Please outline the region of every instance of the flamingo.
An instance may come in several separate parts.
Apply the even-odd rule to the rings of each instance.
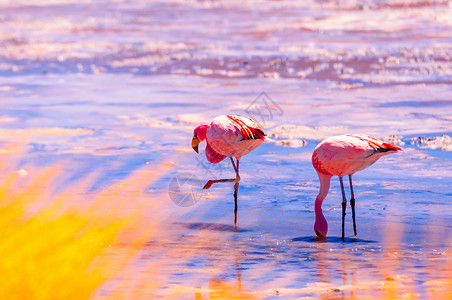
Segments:
[[[355,211],[355,199],[353,190],[352,179],[353,174],[366,168],[373,164],[381,157],[388,154],[403,151],[400,147],[376,139],[366,135],[341,135],[327,138],[320,143],[314,150],[312,156],[312,163],[318,175],[320,183],[320,190],[315,201],[315,216],[314,231],[319,238],[326,237],[328,230],[328,224],[322,212],[321,206],[329,191],[331,177],[337,175],[339,178],[342,194],[342,240],[344,240],[344,223],[346,212],[346,200],[343,181],[343,176],[348,175],[350,187],[351,195],[350,203],[352,211],[353,227],[355,237],[357,234],[356,230]]]
[[[237,177],[233,179],[224,179],[210,180],[204,185],[203,189],[209,189],[212,184],[222,182],[234,182],[234,214],[235,216],[234,223],[237,224],[237,194],[240,180],[239,169],[239,162],[241,157],[249,153],[261,144],[265,139],[266,135],[264,131],[256,122],[249,118],[238,115],[222,115],[215,118],[208,124],[202,124],[195,128],[192,143],[192,147],[198,154],[198,144],[206,139],[206,146],[205,153],[208,161],[212,163],[219,163],[227,157],[229,157]],[[237,158],[235,163],[233,157]]]

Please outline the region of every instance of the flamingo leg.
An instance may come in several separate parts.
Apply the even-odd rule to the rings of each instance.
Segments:
[[[235,172],[236,172],[236,176],[238,172],[238,166],[237,167],[236,164],[233,159],[234,158],[230,157],[231,162]],[[238,165],[238,162],[237,164]]]
[[[234,182],[237,180],[235,179],[219,179],[217,180],[210,180],[204,185],[203,189],[208,189],[210,188],[212,184],[222,182]]]
[[[356,224],[355,217],[355,199],[353,190],[352,179],[351,175],[349,175],[349,181],[350,185],[351,195],[350,203],[352,211],[353,227],[354,231],[354,235],[357,236]]]
[[[231,156],[230,158],[232,163],[232,165],[236,174],[236,178],[232,179],[224,179],[210,180],[204,185],[203,189],[209,189],[214,183],[227,182],[234,182],[234,224],[237,224],[237,209],[238,211],[237,195],[239,184],[240,179],[239,170],[239,162],[238,158],[236,164]]]
[[[342,195],[342,240],[344,240],[344,227],[346,212],[346,200],[344,188],[342,177],[339,177],[341,187]]]
[[[227,182],[236,182],[240,181],[240,177],[238,174],[238,162],[237,160],[237,165],[232,158],[233,157],[230,157],[234,170],[236,173],[236,178],[234,179],[226,179],[210,180],[204,185],[203,189],[209,189],[214,183]]]
[[[231,156],[231,161],[233,164],[234,168],[236,172],[236,180],[234,186],[234,224],[237,224],[237,215],[238,205],[237,196],[240,178],[239,173],[239,161],[237,158],[237,163],[235,166],[233,160]]]

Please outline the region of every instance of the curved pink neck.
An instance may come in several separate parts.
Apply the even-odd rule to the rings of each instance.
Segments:
[[[317,172],[319,178],[320,184],[320,189],[319,194],[318,194],[316,199],[316,203],[319,202],[321,204],[326,197],[328,193],[330,186],[330,181],[332,176],[323,173]],[[321,211],[321,206],[320,208]]]
[[[325,237],[328,230],[328,225],[322,211],[322,204],[328,193],[330,185],[330,181],[332,176],[323,173],[317,172],[320,182],[320,189],[319,193],[316,198],[315,203],[315,220],[314,229],[318,235],[319,233]]]

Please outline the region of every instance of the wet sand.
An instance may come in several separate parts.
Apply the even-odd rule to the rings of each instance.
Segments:
[[[127,219],[114,242],[100,255],[110,266],[92,291],[91,298],[229,298],[302,299],[328,298],[448,299],[452,293],[451,174],[452,98],[452,8],[447,1],[351,1],[340,5],[332,1],[292,2],[242,1],[143,2],[39,1],[34,4],[0,1],[0,148],[3,177],[16,176],[8,195],[19,195],[26,188],[31,205],[23,216],[38,214],[47,204],[61,202],[83,216],[90,205],[97,207],[86,217],[104,222]],[[313,237],[314,202],[319,186],[310,158],[313,149],[324,137],[347,133],[366,133],[399,145],[405,152],[387,156],[354,177],[357,206],[358,237],[353,237],[350,213],[346,220],[346,241],[340,241],[341,204],[339,182],[335,177],[323,208],[330,227],[328,239],[320,242]],[[206,180],[234,176],[230,162],[209,165],[202,150],[198,155],[189,147],[194,126],[225,113],[252,116],[268,131],[269,140],[241,160],[238,225],[234,227],[232,184],[216,185],[206,192],[201,189]],[[45,168],[57,168],[52,179],[42,179]],[[35,196],[42,190],[47,196]],[[8,214],[15,202],[3,214]]]

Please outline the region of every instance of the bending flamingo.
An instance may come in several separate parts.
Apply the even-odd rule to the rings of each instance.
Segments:
[[[381,141],[366,135],[341,135],[328,138],[321,142],[315,149],[312,155],[312,163],[318,175],[320,183],[320,190],[315,202],[315,219],[314,230],[318,237],[325,237],[328,230],[328,224],[322,212],[321,206],[329,191],[331,177],[335,175],[339,176],[342,194],[342,241],[344,238],[344,223],[346,212],[346,200],[342,177],[348,174],[351,193],[350,206],[351,204],[354,233],[355,237],[357,234],[356,230],[355,211],[355,201],[352,183],[352,175],[356,172],[365,169],[374,163],[381,157],[387,154],[403,151],[400,147]]]
[[[198,153],[198,147],[199,143],[205,140],[207,144],[205,151],[206,156],[209,162],[214,163],[218,163],[227,157],[230,157],[236,175],[236,179],[227,179],[209,180],[202,189],[209,189],[212,184],[220,182],[235,182],[234,187],[234,198],[235,204],[234,209],[235,219],[234,223],[237,223],[237,193],[240,180],[239,169],[239,159],[253,150],[261,144],[265,139],[266,134],[262,128],[255,122],[252,119],[238,115],[222,115],[213,119],[210,124],[203,124],[195,128],[192,143],[193,149]],[[235,164],[233,157],[237,158]]]

